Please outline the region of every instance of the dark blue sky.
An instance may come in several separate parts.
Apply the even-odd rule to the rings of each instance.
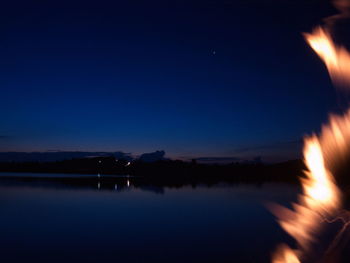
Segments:
[[[336,13],[328,1],[312,0],[251,0],[151,1],[28,1],[4,3],[0,11],[0,151],[36,151],[59,150],[112,151],[119,150],[136,154],[164,148],[168,157],[215,156],[235,156],[248,158],[262,155],[263,159],[292,158],[299,154],[299,142],[303,135],[316,131],[327,118],[328,112],[341,109],[325,68],[303,39],[301,33],[310,30],[327,16]]]

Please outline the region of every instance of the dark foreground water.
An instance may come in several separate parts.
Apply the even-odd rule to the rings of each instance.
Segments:
[[[268,202],[288,203],[296,198],[298,186],[285,184],[229,184],[220,183],[209,187],[205,185],[170,187],[133,185],[135,178],[116,178],[113,185],[109,182],[108,187],[103,187],[103,180],[95,179],[87,184],[17,179],[0,179],[0,258],[2,262],[269,262],[271,253],[279,242],[286,240],[287,236],[280,228],[266,206]]]

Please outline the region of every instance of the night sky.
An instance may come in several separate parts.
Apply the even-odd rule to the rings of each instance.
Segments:
[[[36,151],[59,150],[100,151],[122,151],[137,154],[164,149],[170,158],[187,158],[208,156],[250,158],[261,155],[263,160],[291,159],[299,156],[302,136],[318,130],[327,119],[329,112],[340,111],[343,107],[323,64],[303,39],[302,32],[308,32],[324,18],[337,12],[327,0],[233,0],[167,1],[163,0],[133,1],[27,1],[5,1],[0,10],[0,151]]]

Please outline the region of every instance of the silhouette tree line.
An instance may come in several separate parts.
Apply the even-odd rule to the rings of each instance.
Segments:
[[[118,159],[112,157],[79,158],[68,160],[49,162],[0,162],[0,172],[39,173],[89,174],[114,175],[127,175],[146,178],[149,180],[153,178],[158,182],[181,181],[195,181],[206,180],[247,181],[298,181],[297,177],[300,176],[305,168],[302,160],[296,160],[275,164],[251,163],[233,163],[222,165],[197,163],[194,159],[192,162],[188,162],[177,160],[161,160],[153,162],[148,162],[140,160],[130,161],[126,159]]]

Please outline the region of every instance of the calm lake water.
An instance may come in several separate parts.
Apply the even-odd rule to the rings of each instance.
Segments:
[[[285,184],[229,184],[220,183],[212,186],[200,185],[193,186],[189,185],[177,188],[133,185],[134,178],[116,178],[114,186],[103,187],[103,179],[87,184],[73,184],[58,182],[32,180],[0,180],[0,257],[3,262],[270,262],[270,256],[277,244],[289,238],[280,228],[265,205],[270,202],[276,202],[284,205],[296,199],[298,186]],[[11,175],[2,173],[0,177]],[[51,175],[39,175],[50,177]]]

